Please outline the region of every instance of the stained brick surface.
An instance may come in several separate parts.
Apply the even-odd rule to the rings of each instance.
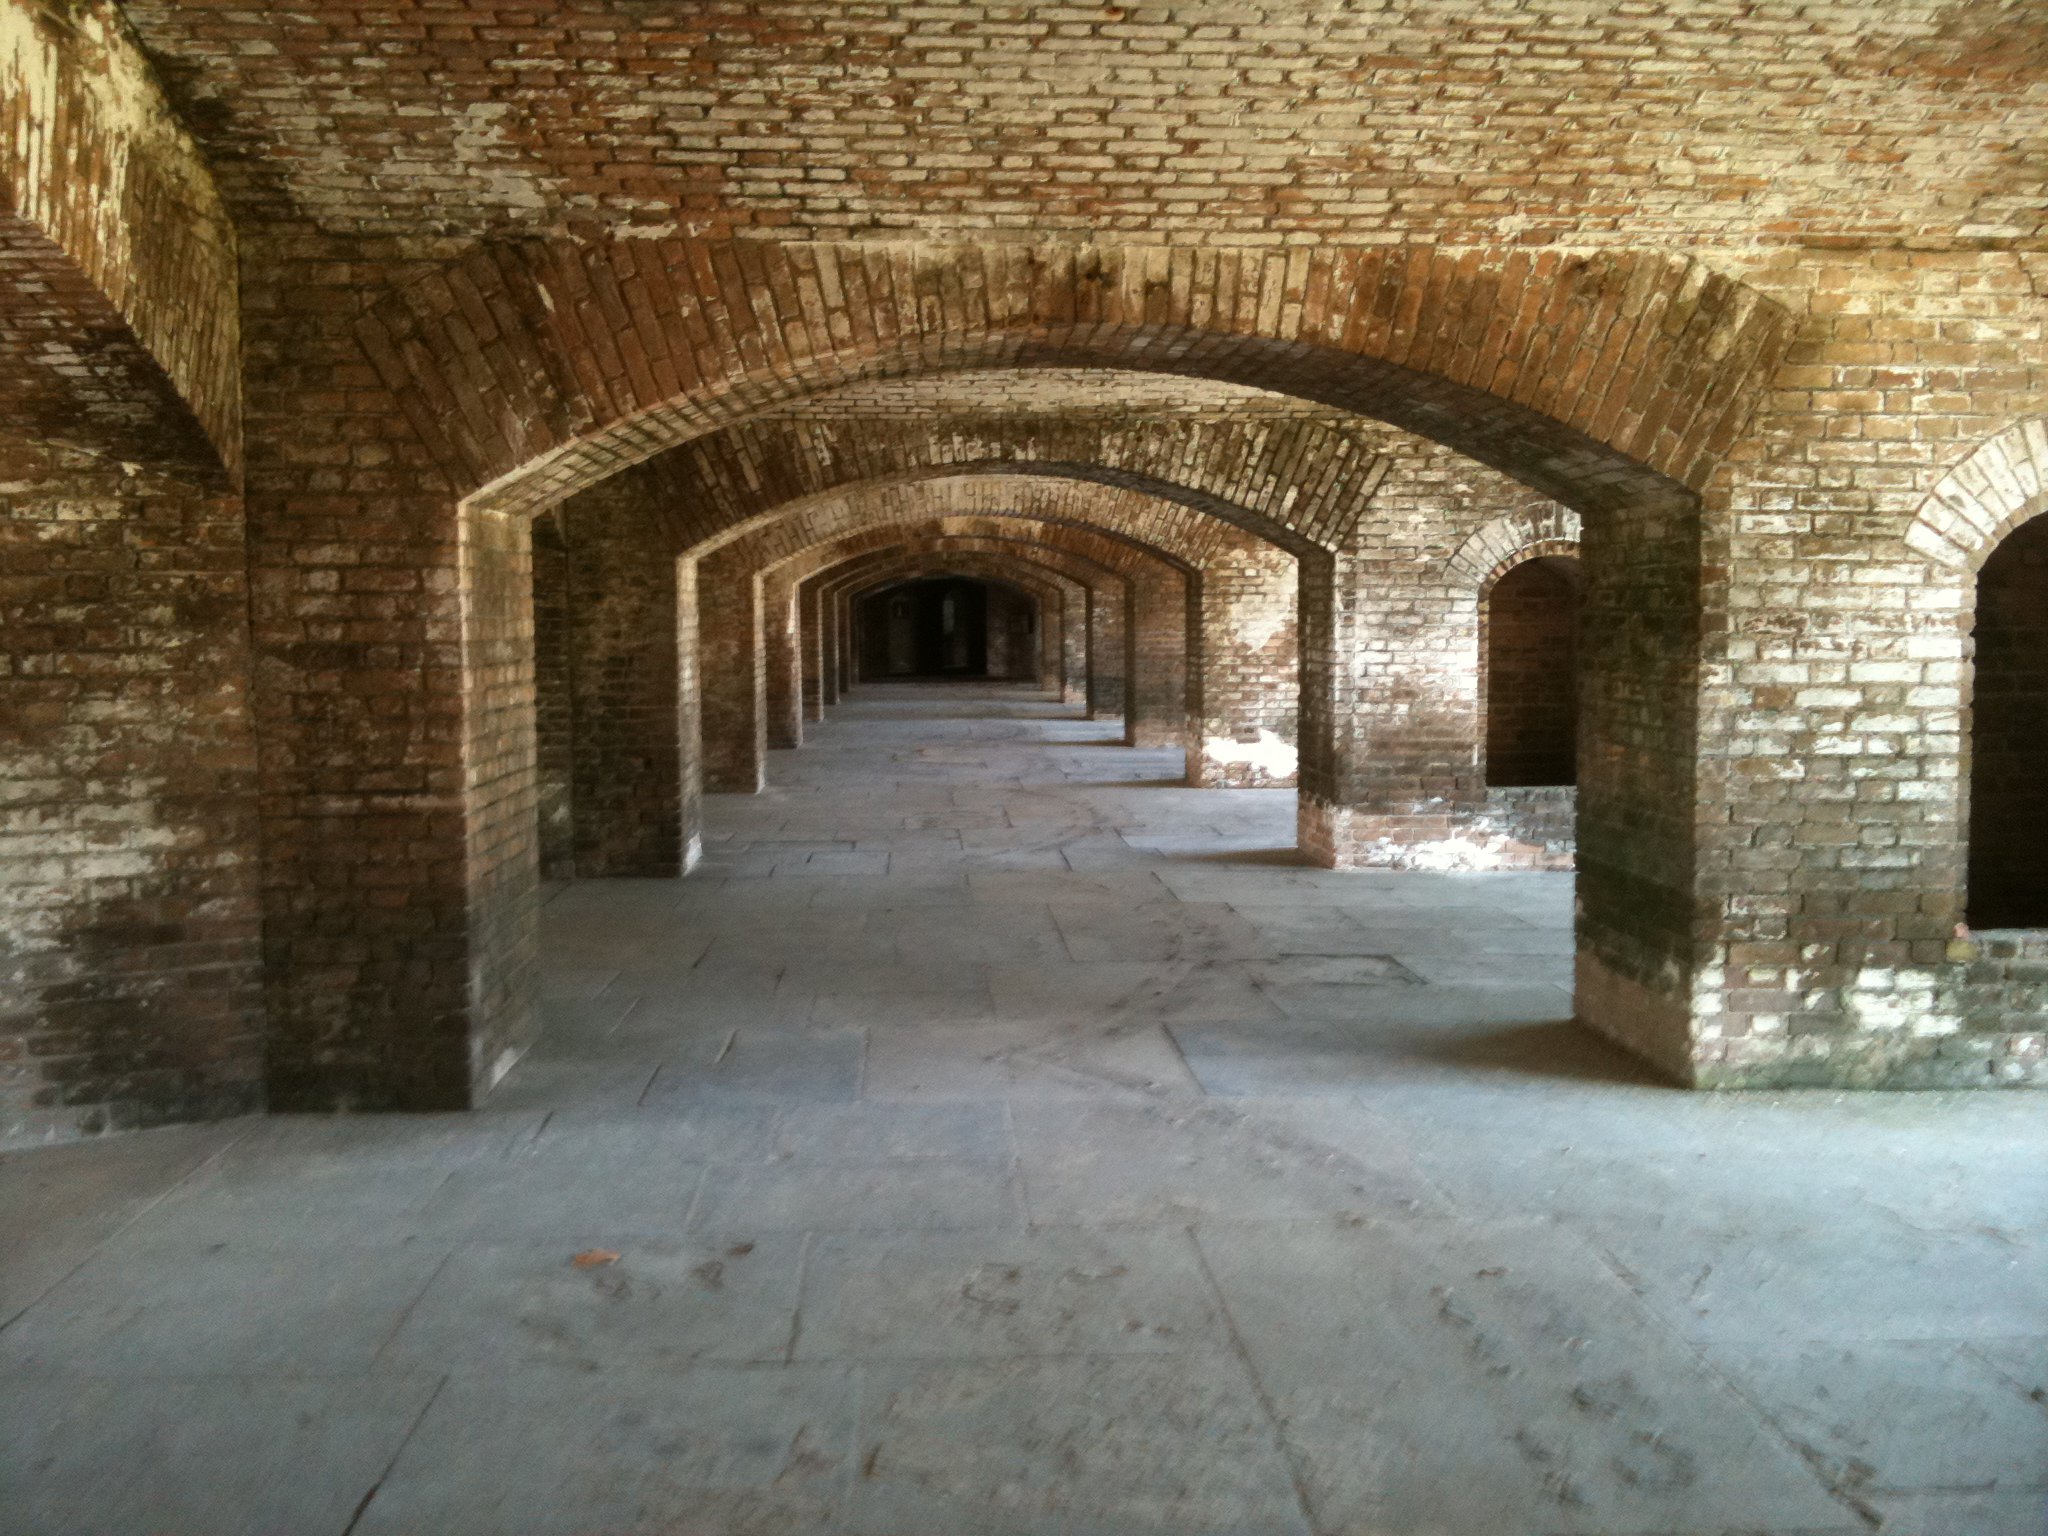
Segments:
[[[766,753],[846,685],[860,584],[946,563],[1060,601],[1037,659],[1142,744],[1186,747],[1196,784],[1300,782],[1300,841],[1324,864],[1452,868],[1578,862],[1578,1016],[1688,1083],[1987,1084],[2048,1079],[2038,934],[1958,934],[2024,879],[1984,828],[2032,825],[2037,522],[2048,501],[2048,258],[2041,252],[2048,20],[2002,0],[1807,6],[1342,3],[1320,8],[816,4],[227,7],[177,0],[0,0],[0,337],[10,816],[6,1135],[42,1136],[243,1108],[441,1108],[473,1104],[532,1038],[538,875],[687,866],[701,788],[757,789]],[[1578,789],[1486,779],[1555,698],[1556,650],[1491,584],[1577,552]]]

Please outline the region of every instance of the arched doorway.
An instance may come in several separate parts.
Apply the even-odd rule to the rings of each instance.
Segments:
[[[1576,784],[1577,699],[1577,636],[1581,581],[1578,559],[1570,555],[1546,555],[1524,561],[1500,576],[1487,596],[1485,615],[1485,774],[1488,787],[1569,786]]]
[[[2048,927],[2048,872],[2041,860],[2042,828],[2048,825],[2048,517],[2037,517],[2011,534],[1990,556],[1977,577],[1974,687],[1971,718],[1967,918],[1975,928]]]

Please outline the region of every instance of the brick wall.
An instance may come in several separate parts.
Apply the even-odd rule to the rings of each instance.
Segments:
[[[0,892],[0,1146],[257,1109],[263,1104],[254,738],[249,717],[247,595],[240,504],[49,447],[0,443],[0,832],[6,848]]]
[[[2038,265],[1999,251],[1780,254],[1756,262],[1753,279],[1805,291],[1809,313],[1747,435],[1706,500],[1698,773],[1699,878],[1685,1007],[1694,1023],[1694,1074],[1699,1081],[1914,1086],[2013,1083],[2048,1077],[2048,1016],[2025,1006],[2026,987],[1988,1001],[1984,979],[1999,970],[1954,930],[1965,915],[1965,710],[1969,702],[1968,633],[1979,568],[2006,533],[2042,507],[2040,464],[2048,463],[2048,329]]]
[[[260,743],[268,1070],[273,1107],[297,1110],[460,1107],[472,1103],[526,1024],[529,941],[502,928],[525,912],[511,882],[490,919],[477,887],[501,883],[499,868],[471,864],[470,824],[491,819],[502,833],[493,856],[516,871],[522,821],[537,877],[537,818],[531,801],[502,815],[476,792],[483,786],[520,798],[515,772],[472,781],[468,752],[498,753],[465,724],[480,678],[465,676],[465,625],[474,625],[479,655],[496,652],[531,600],[498,578],[525,559],[485,523],[467,546],[451,486],[363,351],[353,327],[361,287],[407,269],[404,251],[324,238],[296,237],[245,248],[247,490],[256,723]],[[514,613],[463,600],[465,584],[513,603]],[[486,994],[512,1000],[498,1016],[478,1011]],[[503,947],[478,942],[477,923],[497,926]],[[480,1077],[471,1041],[490,1042]],[[503,720],[517,743],[517,708]]]
[[[1199,587],[1190,593],[1199,648],[1197,664],[1191,666],[1188,780],[1195,787],[1281,787],[1295,784],[1298,765],[1298,720],[1301,683],[1297,610],[1299,575],[1296,559],[1283,550],[1232,531],[1230,543],[1201,568]],[[1315,568],[1327,571],[1328,561],[1319,559]]]
[[[697,633],[703,785],[708,792],[757,794],[764,785],[768,735],[763,633],[764,607],[761,575],[722,552],[695,562],[697,569]]]
[[[1570,808],[1549,797],[1491,794],[1483,784],[1482,599],[1502,572],[1534,554],[1577,548],[1580,517],[1503,475],[1418,439],[1406,437],[1386,443],[1388,468],[1354,537],[1322,576],[1315,561],[1303,561],[1303,765],[1298,837],[1311,858],[1333,867],[1459,868],[1571,867]]]

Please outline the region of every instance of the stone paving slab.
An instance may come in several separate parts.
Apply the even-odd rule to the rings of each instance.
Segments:
[[[1570,876],[1322,872],[1292,854],[1293,795],[1177,788],[1179,755],[1110,745],[1120,729],[1005,690],[864,690],[772,763],[770,793],[707,800],[712,866],[684,880],[583,881],[545,891],[546,1033],[477,1112],[459,1116],[287,1117],[0,1157],[0,1531],[72,1536],[117,1532],[660,1536],[1305,1533],[1315,1536],[1849,1536],[2042,1536],[2048,1529],[2048,1121],[2025,1095],[1683,1094],[1569,1021]]]

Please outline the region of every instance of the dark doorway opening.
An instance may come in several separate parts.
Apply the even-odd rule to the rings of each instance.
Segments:
[[[2042,858],[2043,828],[2048,826],[2048,516],[2023,525],[1997,548],[1978,575],[1973,689],[1966,918],[1976,928],[2048,927],[2048,866]]]
[[[1488,596],[1486,611],[1486,782],[1490,787],[1575,785],[1578,700],[1576,655],[1580,586],[1579,562],[1570,554],[1532,558],[1501,575]]]
[[[868,677],[987,677],[987,586],[969,579],[937,578],[905,582],[864,598],[860,607],[862,673]]]

